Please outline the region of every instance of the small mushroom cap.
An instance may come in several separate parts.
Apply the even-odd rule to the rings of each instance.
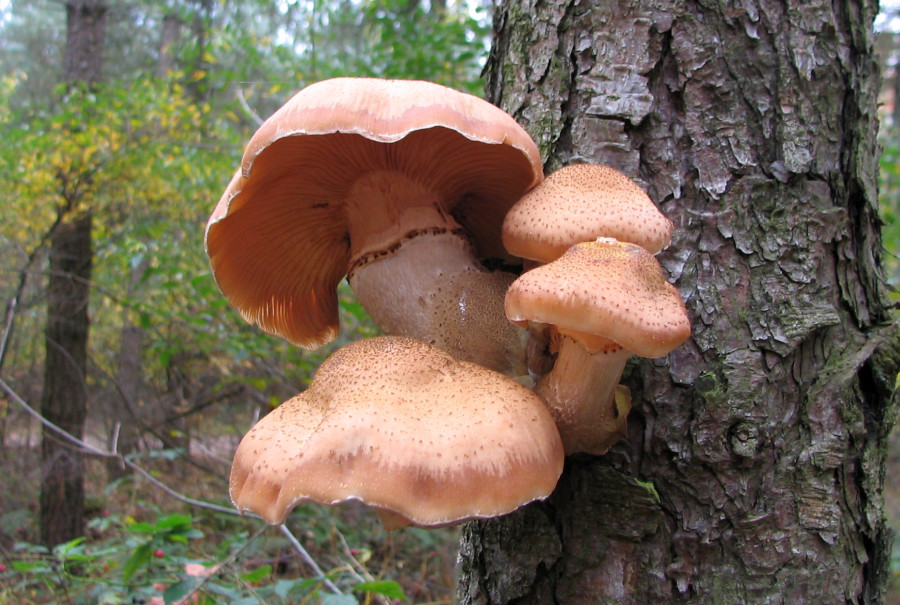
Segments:
[[[691,330],[688,315],[677,289],[665,280],[661,266],[654,256],[641,246],[608,238],[601,238],[595,241],[577,244],[556,260],[527,272],[518,278],[508,290],[505,301],[507,318],[520,325],[535,322],[555,325],[560,332],[569,335],[593,349],[603,347],[607,339],[632,352],[645,357],[661,357],[684,342],[690,335]]]
[[[231,474],[230,493],[237,508],[255,512],[272,524],[282,523],[292,507],[300,501],[311,500],[330,505],[357,499],[378,510],[393,525],[440,526],[470,518],[497,516],[552,493],[562,469],[564,452],[556,426],[540,398],[513,380],[475,364],[460,361],[429,344],[405,337],[379,337],[355,342],[332,354],[320,367],[308,389],[275,409],[250,430],[237,449]]]
[[[299,346],[313,349],[332,340],[339,329],[335,287],[346,273],[351,257],[351,220],[357,230],[366,227],[366,216],[349,216],[348,204],[365,208],[365,202],[353,197],[376,188],[395,189],[389,196],[427,198],[440,208],[422,210],[424,215],[451,216],[468,232],[479,258],[508,258],[500,239],[503,217],[517,199],[544,178],[539,153],[531,137],[506,113],[480,98],[427,82],[338,77],[305,87],[267,120],[248,142],[241,165],[213,212],[206,229],[206,247],[219,288],[248,321]],[[405,237],[417,225],[407,225],[398,236]]]
[[[592,164],[574,164],[562,168],[551,174],[539,185],[524,195],[507,214],[503,226],[503,243],[510,254],[547,263],[557,258],[575,244],[594,240],[599,237],[608,237],[637,244],[656,254],[670,243],[674,226],[656,207],[647,195],[632,179],[610,167]]]

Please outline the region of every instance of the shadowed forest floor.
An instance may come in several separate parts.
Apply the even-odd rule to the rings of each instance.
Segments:
[[[265,523],[256,519],[216,513],[181,502],[135,474],[108,485],[106,460],[91,456],[87,460],[86,510],[88,519],[86,549],[105,553],[106,559],[83,572],[99,584],[107,582],[118,590],[122,583],[122,571],[138,547],[148,541],[140,534],[174,513],[193,518],[191,527],[200,537],[170,546],[155,575],[160,576],[167,561],[171,566],[195,563],[209,566],[227,563],[238,583],[262,569],[272,569],[255,583],[272,585],[285,578],[299,585],[313,574],[276,528],[265,529]],[[361,505],[349,504],[334,508],[307,504],[299,505],[286,524],[321,568],[339,578],[348,575],[398,582],[411,603],[439,603],[452,601],[456,586],[455,568],[458,531],[454,529],[427,530],[413,529],[385,532],[373,513]],[[1,602],[10,597],[8,586],[21,585],[21,590],[11,593],[17,603],[91,602],[85,587],[69,587],[69,595],[63,599],[65,581],[45,573],[16,574],[15,566],[30,561],[25,544],[38,542],[38,513],[40,437],[38,428],[16,413],[7,418],[4,446],[0,450],[0,563]],[[207,432],[192,441],[190,458],[161,456],[159,451],[137,461],[143,468],[184,496],[228,507],[227,480],[231,454],[240,437],[225,430],[217,436]],[[139,571],[130,581],[146,592],[151,581],[150,565],[156,562],[151,556],[143,581]],[[87,441],[103,446],[96,434]],[[10,418],[15,417],[16,430],[11,430]],[[379,597],[365,602],[384,603]]]
[[[241,556],[229,563],[244,573],[268,564],[273,569],[269,580],[306,578],[312,574],[274,528],[266,530],[248,544],[249,536],[264,525],[259,520],[237,517],[226,518],[182,503],[136,475],[107,485],[106,460],[90,456],[87,460],[87,497],[88,535],[86,543],[110,550],[110,560],[126,560],[135,547],[134,536],[128,534],[128,524],[150,523],[168,513],[191,515],[204,538],[192,542],[182,559],[219,565],[231,552],[241,548]],[[396,580],[412,603],[436,603],[452,601],[456,586],[455,570],[458,529],[383,531],[376,517],[361,504],[331,508],[307,504],[299,506],[287,524],[321,567],[329,571],[356,564],[374,578]],[[36,423],[15,412],[6,418],[3,446],[0,453],[0,564],[21,558],[21,544],[38,542],[38,515],[40,432]],[[159,450],[138,461],[148,471],[184,496],[228,507],[227,480],[231,454],[241,437],[234,431],[212,424],[197,428],[189,456],[161,456]],[[888,523],[897,532],[900,528],[900,426],[892,432],[885,486],[885,507]],[[892,560],[893,579],[886,601],[887,605],[900,605],[900,542],[896,543]],[[31,589],[24,603],[52,603],[57,598],[51,589]],[[96,429],[88,433],[87,441],[102,448],[102,432]]]

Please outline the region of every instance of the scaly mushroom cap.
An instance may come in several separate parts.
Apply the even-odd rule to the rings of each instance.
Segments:
[[[430,228],[431,220],[451,215],[468,234],[479,258],[508,258],[499,238],[504,215],[517,199],[544,178],[538,149],[527,133],[506,113],[482,99],[429,82],[339,78],[316,83],[300,91],[260,127],[246,148],[241,165],[210,217],[206,232],[206,247],[219,288],[248,321],[303,347],[315,348],[333,339],[339,328],[336,286],[347,271],[352,256],[361,262],[377,257],[398,241]],[[366,202],[373,197],[416,201],[400,226],[390,220],[395,209],[369,215]]]
[[[690,325],[687,313],[677,289],[666,281],[659,263],[654,256],[641,246],[608,238],[601,238],[595,241],[577,244],[555,261],[526,272],[514,282],[507,293],[505,301],[507,317],[516,324],[525,326],[530,321],[556,325],[560,333],[570,335],[590,349],[600,352],[610,352],[608,339],[633,353],[650,358],[663,356],[684,342],[690,335]]]
[[[549,262],[559,257],[572,246],[581,242],[592,241],[599,237],[608,237],[637,244],[656,254],[670,243],[674,225],[660,212],[642,189],[624,174],[608,166],[589,164],[576,164],[564,167],[549,175],[542,183],[523,196],[508,213],[503,224],[503,242],[508,252],[513,255],[543,262]]]
[[[557,429],[539,397],[513,380],[475,364],[459,361],[434,346],[405,337],[377,337],[350,344],[331,355],[320,367],[308,389],[275,409],[249,431],[236,451],[230,482],[231,497],[238,508],[255,512],[274,525],[283,522],[291,508],[300,501],[311,500],[329,505],[357,499],[377,509],[389,528],[406,525],[439,526],[470,518],[498,516],[551,493],[562,471],[563,451]]]

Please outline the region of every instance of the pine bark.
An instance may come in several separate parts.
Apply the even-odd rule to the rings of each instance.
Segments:
[[[887,437],[895,417],[894,383],[900,364],[900,345],[883,284],[877,197],[876,95],[879,81],[872,45],[877,2],[663,1],[567,1],[504,0],[495,11],[495,39],[487,71],[487,97],[515,116],[540,145],[548,172],[571,162],[611,164],[640,181],[677,228],[673,244],[658,257],[683,296],[692,319],[693,338],[665,359],[632,361],[623,379],[634,395],[628,438],[602,457],[570,457],[556,492],[549,499],[500,519],[468,524],[462,542],[461,602],[534,604],[661,603],[878,603],[886,585],[890,536],[883,517],[882,488]]]
[[[89,185],[90,175],[59,173],[58,178],[60,191],[59,220],[51,236],[48,286],[45,374],[40,410],[45,419],[79,438],[83,435],[87,406],[87,350],[90,322],[88,311],[89,287],[93,258],[92,235],[92,215],[82,196]],[[82,454],[45,426],[42,435],[42,462],[40,508],[41,542],[49,547],[84,535],[84,471]],[[64,65],[66,82],[91,84],[99,81],[102,65],[102,48],[105,32],[106,7],[102,0],[71,0],[66,3],[67,31]]]

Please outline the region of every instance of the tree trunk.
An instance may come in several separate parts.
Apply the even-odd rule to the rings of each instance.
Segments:
[[[142,432],[149,432],[148,424],[152,423],[155,410],[144,403],[143,353],[146,333],[135,314],[126,308],[123,312],[123,325],[120,334],[120,346],[118,356],[118,366],[114,382],[113,393],[105,397],[107,418],[112,421],[108,435],[108,446],[125,456],[137,452]],[[161,79],[169,77],[177,65],[177,48],[181,40],[183,24],[178,14],[173,9],[163,17],[154,77]],[[150,256],[145,256],[136,264],[132,265],[126,298],[135,300],[142,279],[150,266]],[[107,481],[114,481],[125,476],[130,472],[118,458],[107,458]]]
[[[107,411],[108,417],[113,423],[108,441],[109,448],[123,455],[128,455],[137,451],[141,431],[141,427],[145,426],[146,410],[143,400],[144,381],[143,368],[143,355],[145,331],[141,326],[134,323],[127,309],[124,313],[124,323],[120,335],[120,343],[114,391],[106,399],[109,405]],[[107,458],[107,482],[122,478],[130,472],[118,458]]]
[[[206,57],[210,26],[211,26],[214,4],[212,0],[194,0],[195,5],[195,12],[191,24],[192,37],[195,45],[194,53],[189,68],[190,79],[187,85],[187,89],[191,97],[199,103],[205,100],[208,95],[208,79],[196,75],[207,71],[208,66]]]
[[[882,486],[887,438],[895,416],[892,394],[900,360],[900,345],[883,288],[877,199],[876,98],[879,81],[871,46],[877,2],[760,3],[574,0],[568,3],[504,0],[495,13],[495,40],[488,66],[488,97],[515,116],[540,144],[548,172],[568,163],[587,161],[612,165],[641,181],[676,227],[674,242],[658,257],[686,301],[693,323],[693,339],[664,359],[633,361],[623,379],[634,395],[628,438],[602,457],[571,457],[556,492],[547,500],[500,519],[470,524],[463,533],[461,603],[595,604],[600,603],[817,603],[878,602],[886,584],[890,538],[883,516]]]
[[[45,374],[40,413],[49,421],[78,437],[82,437],[86,411],[86,392],[87,342],[89,323],[87,303],[92,261],[91,238],[91,214],[84,214],[75,219],[65,220],[58,225],[51,242],[46,342]],[[44,428],[42,440],[42,478],[40,504],[42,543],[51,546],[70,540],[83,534],[83,513],[84,495],[82,454],[69,444],[63,442],[57,434]]]
[[[46,337],[45,377],[41,401],[41,413],[46,419],[78,437],[83,435],[87,399],[86,380],[88,339],[90,322],[88,312],[89,285],[93,256],[91,232],[92,213],[82,207],[85,175],[60,174],[60,220],[51,238]],[[83,535],[84,484],[82,455],[45,426],[42,435],[42,466],[40,508],[41,541],[49,547]],[[106,6],[99,0],[70,0],[67,4],[67,39],[65,53],[65,78],[67,82],[96,83],[100,77],[102,44],[104,39]]]
[[[181,38],[182,23],[178,15],[171,13],[163,16],[163,23],[155,72],[155,76],[160,79],[167,77],[176,67],[177,53],[177,46]]]

